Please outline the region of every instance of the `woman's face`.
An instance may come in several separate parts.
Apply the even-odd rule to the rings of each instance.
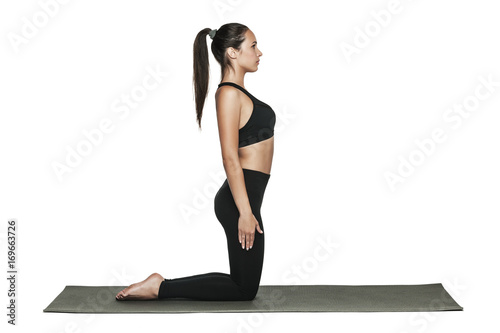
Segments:
[[[236,61],[239,66],[243,68],[247,72],[255,72],[258,68],[258,64],[259,58],[263,53],[258,49],[257,44],[256,38],[252,31],[249,28],[245,34],[245,39],[241,45]]]

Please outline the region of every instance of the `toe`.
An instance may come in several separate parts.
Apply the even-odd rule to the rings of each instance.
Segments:
[[[117,296],[120,300],[121,299],[122,299],[126,297],[125,290],[123,290],[121,291],[117,294]]]

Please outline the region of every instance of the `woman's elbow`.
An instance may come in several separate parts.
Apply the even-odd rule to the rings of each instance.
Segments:
[[[223,165],[225,170],[227,171],[231,171],[236,169],[241,168],[239,159],[236,155],[236,157],[229,157],[223,158]]]

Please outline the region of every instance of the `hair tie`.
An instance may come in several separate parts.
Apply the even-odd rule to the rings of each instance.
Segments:
[[[217,29],[214,29],[210,31],[209,34],[210,38],[213,39],[217,31]]]

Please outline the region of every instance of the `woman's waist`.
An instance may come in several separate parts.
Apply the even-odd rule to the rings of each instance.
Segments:
[[[246,169],[259,171],[268,175],[271,173],[271,169],[274,151],[274,138],[273,138],[254,144],[239,148],[238,153],[241,167]]]

